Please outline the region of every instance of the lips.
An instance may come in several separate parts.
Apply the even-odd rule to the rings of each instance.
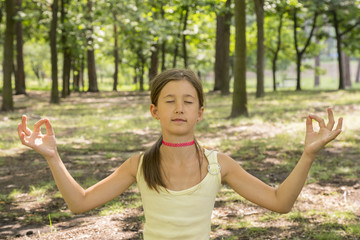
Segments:
[[[186,120],[185,119],[177,118],[176,119],[172,119],[173,122],[186,122]]]

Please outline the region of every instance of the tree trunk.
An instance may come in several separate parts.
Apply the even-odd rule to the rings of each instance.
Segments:
[[[235,53],[234,88],[232,104],[232,108],[231,117],[236,117],[240,115],[248,116],[247,104],[246,81],[246,0],[236,0],[235,3]]]
[[[185,32],[187,28],[187,23],[189,12],[189,7],[190,6],[186,5],[185,10],[185,15],[183,27],[182,36],[183,53],[184,65],[185,68],[188,68],[188,59],[186,43],[186,36]]]
[[[281,13],[280,16],[278,30],[278,38],[276,51],[275,51],[273,60],[272,61],[273,82],[273,90],[276,91],[277,85],[276,79],[277,63],[278,55],[281,48],[281,34],[282,30],[283,18],[284,13]]]
[[[230,59],[229,55],[230,37],[230,32],[231,16],[232,16],[230,7],[231,3],[231,0],[227,0],[225,4],[226,12],[219,13],[217,17],[216,39],[215,54],[215,64],[214,68],[215,74],[215,78],[214,91],[221,90],[222,95],[226,95],[230,93],[229,86],[229,77]]]
[[[159,47],[158,43],[154,43],[151,48],[151,60],[149,72],[149,82],[151,82],[151,81],[158,73],[159,57],[158,59],[159,51]]]
[[[144,91],[144,71],[145,61],[146,61],[144,57],[143,59],[142,55],[139,59],[140,61],[140,75],[139,79],[140,87],[140,91]]]
[[[177,62],[178,48],[179,40],[181,36],[181,26],[183,19],[182,21],[183,17],[183,7],[181,7],[180,15],[179,26],[178,32],[177,36],[175,40],[175,45],[173,61],[173,68],[176,68]]]
[[[166,39],[164,38],[162,43],[161,46],[161,71],[165,71],[166,69]],[[161,17],[164,22],[165,20],[165,12],[163,7],[163,3],[161,1]]]
[[[299,91],[301,90],[301,80],[300,82],[301,76],[301,72],[302,58],[302,54],[301,56],[300,54],[296,56],[296,60],[297,64],[296,69],[297,67],[297,83],[296,90]]]
[[[67,31],[65,27],[66,14],[67,14],[65,9],[68,5],[68,0],[61,0],[61,14],[62,32],[62,36],[63,60],[63,82],[62,97],[64,98],[70,95],[70,82],[71,62],[71,51],[69,47],[68,48],[67,37]]]
[[[26,94],[25,73],[24,69],[23,50],[23,31],[22,22],[23,21],[19,20],[16,23],[16,42],[17,62],[16,77],[15,86],[16,94]],[[22,0],[16,0],[17,10],[18,11],[22,11]]]
[[[315,56],[314,61],[315,59],[315,69],[314,74],[315,72],[314,81],[314,86],[317,87],[320,85],[320,77],[319,73],[320,67],[320,52],[319,54]],[[319,41],[317,37],[314,43],[318,45],[319,43]],[[313,31],[315,31],[315,36],[318,29],[319,28],[317,28]]]
[[[87,52],[87,65],[88,71],[89,85],[88,92],[98,92],[97,78],[95,60],[95,56],[94,49],[88,49]]]
[[[93,33],[92,20],[90,16],[92,11],[92,0],[87,0],[87,8],[89,24],[90,25],[89,29],[88,29],[90,33],[89,36],[87,40],[88,44],[87,48],[87,65],[88,71],[89,85],[88,92],[98,92],[97,76],[96,72],[95,55],[94,50],[94,46],[93,42],[94,42],[92,35]]]
[[[310,43],[312,37],[315,29],[318,12],[315,12],[314,15],[312,26],[310,33],[302,50],[299,50],[298,42],[297,37],[297,27],[298,29],[297,22],[297,11],[295,7],[293,16],[294,26],[293,30],[294,32],[294,43],[297,56],[297,83],[296,90],[299,91],[301,90],[301,67],[302,57]]]
[[[51,57],[51,65],[52,79],[52,83],[51,96],[50,103],[54,103],[56,104],[60,103],[59,93],[58,86],[58,81],[57,54],[57,22],[58,4],[58,0],[53,0],[53,3],[51,7],[52,9],[52,17],[50,33],[50,37]]]
[[[161,65],[162,63],[161,67],[161,71],[165,71],[166,69],[166,40],[164,40],[161,46],[161,50],[162,54],[161,56],[162,60]]]
[[[314,86],[317,87],[320,85],[320,77],[319,73],[320,65],[320,55],[319,53],[316,57],[315,55],[315,71]]]
[[[4,49],[3,72],[3,79],[2,102],[2,111],[9,111],[13,110],[12,82],[12,73],[13,59],[14,37],[14,27],[15,23],[13,18],[15,9],[13,0],[5,0],[6,18],[6,27],[5,34]]]
[[[73,91],[78,92],[80,91],[79,79],[80,75],[79,59],[77,56],[77,58],[73,60],[73,67],[72,65],[73,71]]]
[[[81,55],[79,61],[80,59],[80,65],[79,80],[79,84],[83,92],[85,91],[84,80],[84,76],[85,62],[84,64],[85,60],[85,59],[84,55]]]
[[[355,81],[356,83],[360,82],[360,57],[358,60],[358,65],[356,73]]]
[[[265,52],[264,45],[264,0],[255,0],[255,7],[257,26],[257,87],[256,96],[257,98],[264,97],[264,50]]]
[[[336,10],[334,10],[332,11],[333,17],[333,24],[335,31],[337,43],[338,64],[339,72],[339,88],[337,89],[345,89],[343,74],[343,65],[342,60],[343,62],[342,55],[342,45],[341,36],[339,30],[339,22],[338,22]]]
[[[342,52],[343,56],[342,56],[344,61],[343,61],[344,77],[343,75],[344,79],[345,87],[351,87],[352,85],[351,81],[350,66],[350,57],[346,54],[344,53],[346,52]]]
[[[119,58],[118,41],[117,23],[116,17],[116,13],[114,12],[113,11],[114,24],[113,22],[114,36],[114,69],[115,67],[113,79],[114,80],[113,85],[113,91],[117,91],[118,79],[118,70]]]

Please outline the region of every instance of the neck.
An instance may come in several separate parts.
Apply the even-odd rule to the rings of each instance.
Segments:
[[[187,163],[191,162],[194,158],[196,151],[195,145],[193,145],[185,147],[170,147],[166,146],[163,144],[160,148],[160,152],[162,161],[176,163]]]

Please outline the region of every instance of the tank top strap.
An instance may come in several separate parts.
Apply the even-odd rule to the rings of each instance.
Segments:
[[[142,165],[144,153],[143,152],[139,153],[141,154],[140,157],[138,167],[136,176],[136,180],[138,181],[142,173]]]
[[[205,155],[207,159],[209,164],[208,167],[208,171],[210,175],[217,176],[221,183],[221,167],[219,163],[218,162],[217,155],[217,151],[211,150],[209,150],[205,149]]]

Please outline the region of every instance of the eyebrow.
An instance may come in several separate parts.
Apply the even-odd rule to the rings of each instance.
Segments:
[[[182,96],[188,97],[195,98],[193,95],[189,94],[185,94]],[[164,98],[173,97],[175,97],[175,95],[171,94],[167,94],[169,95],[164,96]]]

